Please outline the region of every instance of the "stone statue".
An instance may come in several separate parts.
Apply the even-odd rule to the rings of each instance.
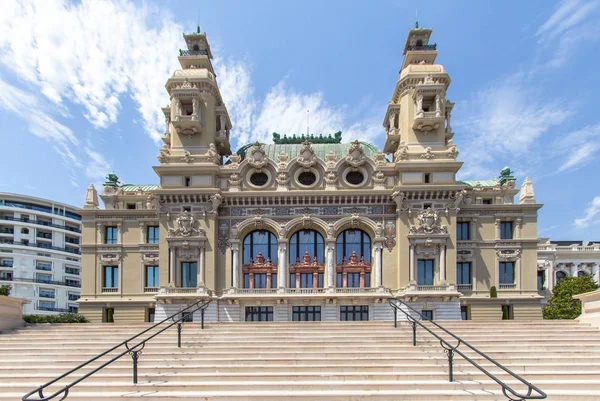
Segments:
[[[169,229],[169,236],[179,236],[188,237],[194,234],[198,235],[202,232],[198,227],[198,222],[191,213],[190,214],[186,209],[182,214],[178,216],[175,222],[175,226]]]
[[[210,143],[209,146],[207,153],[207,158],[209,162],[211,162],[215,164],[219,164],[220,158],[217,151],[216,147],[214,143]]]
[[[453,206],[453,208],[457,209],[463,201],[466,195],[467,195],[467,191],[464,189],[460,191],[457,191],[455,195],[455,200]]]
[[[519,203],[523,204],[528,203],[536,203],[533,186],[531,180],[527,176],[521,187],[521,190],[519,198]]]
[[[423,113],[423,105],[422,107],[423,99],[423,95],[420,93],[419,93],[416,98],[416,109],[417,115],[419,115]]]
[[[390,112],[389,121],[389,130],[391,131],[395,129],[395,113]]]
[[[405,193],[403,192],[398,191],[394,191],[391,196],[393,201],[395,202],[397,206],[396,208],[396,212],[399,212],[405,209],[403,203],[405,195]]]
[[[217,212],[218,209],[222,202],[223,198],[221,194],[217,193],[216,193],[212,195],[211,194],[210,199],[212,207],[211,211],[213,212]]]

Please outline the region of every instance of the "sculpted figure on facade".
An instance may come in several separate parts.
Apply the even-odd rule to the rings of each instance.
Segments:
[[[326,164],[328,168],[332,168],[336,166],[338,160],[337,157],[336,153],[332,151],[329,151],[325,156],[326,160]]]
[[[349,148],[345,161],[353,167],[358,167],[362,165],[366,160],[366,156],[363,148],[359,141],[355,140]]]
[[[447,143],[448,148],[448,154],[447,152],[448,157],[452,159],[456,159],[458,157],[459,151],[457,150],[457,146],[453,143],[452,139],[449,139]]]
[[[215,212],[216,213],[223,200],[223,196],[221,194],[217,193],[214,194],[210,196],[211,206],[211,212]]]
[[[389,119],[389,130],[390,134],[393,134],[396,128],[395,125],[396,115],[394,112],[390,112]]]
[[[417,116],[417,117],[421,117],[423,114],[423,95],[422,93],[418,93],[416,97],[416,101],[415,108]]]
[[[331,171],[325,173],[324,179],[328,187],[329,186],[335,186],[337,179],[337,175],[335,172]]]
[[[373,175],[373,180],[375,184],[375,187],[381,189],[385,186],[384,185],[386,177],[384,173],[382,171],[378,170]]]
[[[158,155],[157,158],[160,163],[168,163],[169,159],[170,152],[168,147],[167,145],[163,145],[163,146],[160,150]]]
[[[403,160],[407,160],[409,155],[408,154],[408,146],[406,146],[404,141],[401,141],[394,155],[394,161],[398,162],[399,161]]]
[[[220,161],[220,157],[217,151],[216,147],[214,143],[210,143],[209,146],[207,153],[207,160],[210,162],[218,165]]]
[[[397,190],[391,194],[392,201],[396,203],[396,212],[398,212],[406,210],[404,203],[405,193]]]
[[[193,162],[195,159],[196,158],[192,157],[190,152],[186,150],[184,150],[184,156],[180,158],[181,161],[187,163]]]
[[[441,224],[439,214],[429,208],[428,209],[420,213],[417,218],[419,225],[417,226],[411,226],[409,230],[410,234],[447,234],[447,228]]]
[[[240,175],[237,173],[233,173],[229,176],[228,181],[231,188],[235,188],[239,189],[241,181]]]
[[[279,172],[276,177],[276,181],[278,185],[279,189],[280,188],[288,189],[288,184],[290,179],[288,174],[285,172]]]
[[[195,235],[199,235],[204,232],[199,227],[199,223],[191,213],[186,210],[176,218],[174,226],[175,227],[169,228],[169,236],[174,237],[174,236],[189,237]]]
[[[432,152],[431,147],[427,147],[426,146],[425,151],[420,157],[425,159],[430,160],[434,158],[435,158],[435,156]]]
[[[312,167],[317,162],[315,153],[309,141],[303,141],[297,157],[297,161],[302,167],[307,168]]]
[[[452,208],[458,210],[460,205],[462,204],[465,199],[467,192],[464,188],[463,190],[459,191],[458,190],[455,194],[454,202],[452,206]]]
[[[373,156],[374,161],[376,166],[379,167],[385,166],[387,163],[387,161],[383,152],[376,152]]]

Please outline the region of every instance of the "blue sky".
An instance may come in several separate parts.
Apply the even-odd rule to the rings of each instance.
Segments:
[[[414,23],[417,7],[420,25],[434,28],[432,41],[438,43],[438,62],[443,64],[453,79],[447,97],[456,103],[452,125],[463,165],[459,179],[493,179],[506,164],[515,170],[520,183],[528,175],[533,182],[538,202],[544,203],[539,220],[539,236],[557,239],[600,239],[600,186],[598,181],[600,138],[599,100],[600,75],[596,73],[600,59],[600,0],[534,1],[336,1],[168,1],[43,1],[4,1],[0,24],[6,31],[0,38],[0,113],[2,144],[0,191],[28,194],[82,206],[86,187],[91,183],[98,185],[112,168],[125,183],[157,183],[153,170],[164,124],[160,109],[168,100],[163,84],[177,66],[178,49],[184,46],[181,32],[195,30],[198,18],[211,43],[219,84],[234,125],[234,148],[253,140],[269,141],[272,132],[298,133],[306,130],[306,109],[311,109],[311,133],[343,131],[346,142],[356,138],[371,141],[381,148],[385,137],[381,124],[402,60],[402,50],[408,30]]]

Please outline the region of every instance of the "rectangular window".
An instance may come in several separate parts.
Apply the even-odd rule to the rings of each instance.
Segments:
[[[181,262],[181,287],[188,288],[193,288],[197,286],[197,262]]]
[[[39,282],[44,283],[48,283],[52,281],[52,275],[42,274],[36,274],[36,281]]]
[[[55,298],[55,291],[52,289],[41,289],[40,287],[39,292],[39,297],[48,298]]]
[[[424,183],[430,183],[430,173],[425,173],[424,176]]]
[[[159,243],[159,226],[148,226],[147,229],[147,243],[151,244],[155,244]]]
[[[324,274],[322,273],[318,273],[318,288],[323,288],[324,284]]]
[[[424,319],[427,320],[433,320],[433,311],[431,310],[422,310],[421,313],[422,314]]]
[[[469,306],[463,306],[465,305],[461,306],[461,319],[464,320],[470,320],[470,315]]]
[[[108,226],[106,227],[105,228],[105,244],[117,244],[118,234],[118,230],[116,226]]]
[[[538,291],[543,291],[545,288],[545,271],[543,270],[538,270],[537,273],[537,285]]]
[[[359,288],[360,286],[360,273],[347,273],[347,287],[350,288]]]
[[[187,177],[184,177],[184,186],[186,187],[190,187],[191,185],[191,178],[189,176],[185,176]]]
[[[366,288],[370,288],[371,287],[370,276],[370,272],[365,272],[364,278],[365,277],[364,283],[364,287]]]
[[[136,204],[134,203],[129,203],[125,206],[127,206],[127,209],[132,210],[132,209],[136,209]]]
[[[301,273],[300,276],[300,288],[313,288],[313,274],[311,273]]]
[[[289,288],[296,288],[296,274],[294,273],[290,273],[289,282]]]
[[[146,321],[149,322],[154,322],[155,318],[155,308],[147,308]]]
[[[471,263],[469,262],[461,262],[457,263],[457,284],[461,285],[472,284],[471,281]]]
[[[262,273],[258,274],[254,274],[254,288],[267,288],[266,284],[266,280],[267,276],[265,273]]]
[[[273,321],[273,306],[261,306],[259,307],[246,307],[246,312],[245,321]]]
[[[272,273],[271,276],[271,288],[277,288],[278,283],[277,280],[277,275],[276,273]]]
[[[341,273],[337,273],[336,276],[336,287],[341,288],[343,287],[343,274]]]
[[[502,284],[514,284],[514,262],[500,262],[499,271],[499,283]]]
[[[159,266],[145,266],[145,287],[159,287]]]
[[[513,239],[513,223],[511,222],[501,222],[500,225],[500,238],[503,239]]]
[[[433,260],[418,260],[418,278],[417,285],[433,285]]]
[[[457,225],[457,240],[469,240],[470,238],[469,234],[470,230],[469,229],[469,222],[458,222]]]
[[[119,278],[119,271],[118,266],[104,266],[104,276],[103,287],[108,288],[118,288]]]
[[[293,306],[293,321],[321,321],[321,306]]]
[[[69,314],[70,313],[78,313],[78,307],[75,305],[68,305]]]
[[[492,204],[492,199],[487,198],[489,199],[484,199],[482,200],[482,204]]]
[[[36,261],[36,268],[37,270],[50,271],[52,270],[52,264],[53,263],[49,262]]]
[[[250,288],[250,277],[248,273],[245,273],[243,276],[244,281],[243,288],[247,288],[246,289]]]
[[[55,302],[51,301],[39,301],[38,306],[38,310],[53,311],[55,308]]]
[[[368,313],[369,309],[368,305],[341,305],[340,308],[340,321],[368,321],[369,319]]]

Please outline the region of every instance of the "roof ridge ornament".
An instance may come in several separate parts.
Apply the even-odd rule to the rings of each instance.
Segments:
[[[316,136],[312,134],[303,134],[299,136],[293,135],[288,137],[285,133],[282,137],[278,132],[273,132],[273,142],[276,144],[301,144],[304,142],[308,141],[314,144],[332,144],[341,143],[342,137],[342,131],[338,131],[331,135],[325,136],[322,134]]]

